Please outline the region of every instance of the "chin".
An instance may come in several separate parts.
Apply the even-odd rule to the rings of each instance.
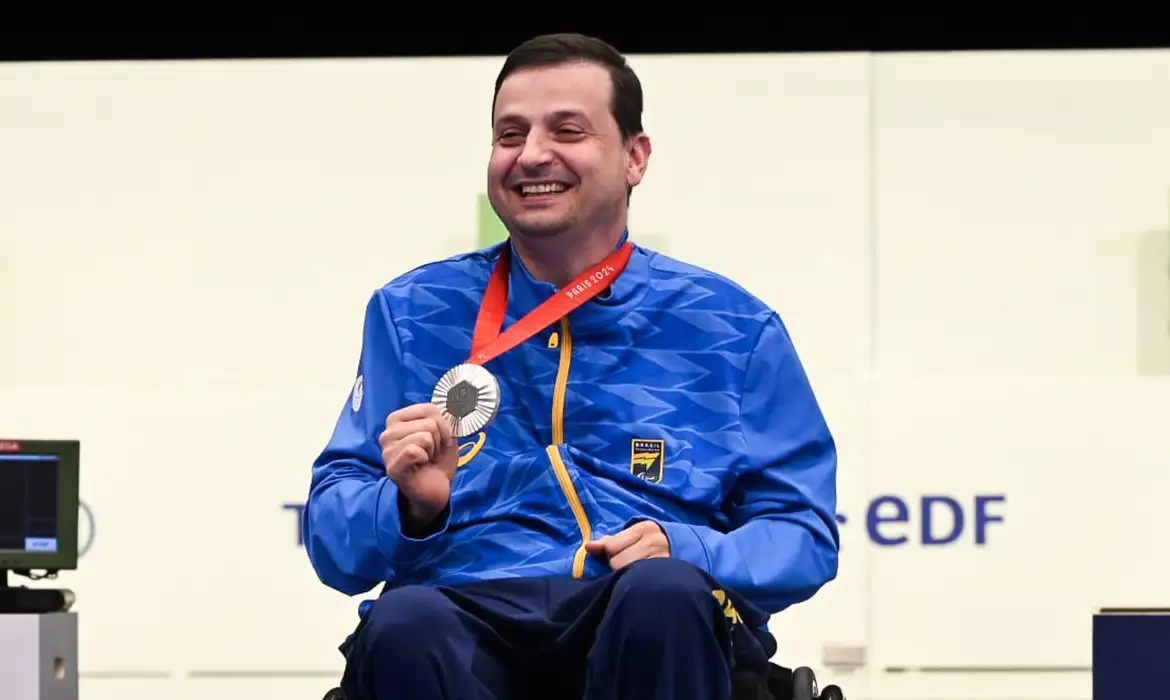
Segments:
[[[508,228],[513,231],[519,236],[533,238],[546,238],[556,236],[572,228],[572,222],[568,217],[541,212],[522,212],[508,223]]]

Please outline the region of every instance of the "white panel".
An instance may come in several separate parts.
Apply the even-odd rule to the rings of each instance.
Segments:
[[[0,148],[12,164],[0,177],[7,204],[0,211],[7,254],[21,260],[14,273],[21,300],[13,324],[16,381],[29,384],[112,383],[266,384],[335,379],[350,371],[357,314],[370,290],[408,267],[474,245],[475,195],[484,187],[491,85],[499,59],[441,61],[282,61],[35,65],[0,69]],[[867,60],[864,56],[637,59],[647,91],[647,124],[656,145],[646,185],[636,195],[634,232],[662,242],[672,252],[730,275],[781,309],[815,371],[855,375],[868,361]],[[445,86],[442,101],[431,98],[436,83]],[[729,148],[727,133],[749,141]]]
[[[875,529],[884,538],[908,536],[905,545],[876,547],[872,569],[873,663],[879,667],[1037,667],[1034,673],[945,676],[911,673],[885,677],[881,697],[920,698],[1065,698],[1090,696],[1091,616],[1101,606],[1164,606],[1170,582],[1170,556],[1166,544],[1170,516],[1163,503],[1170,481],[1165,465],[1170,446],[1165,417],[1170,416],[1170,380],[1005,380],[882,381],[875,386],[872,482],[876,494],[895,494],[909,503],[907,522],[880,522]],[[924,545],[922,495],[954,497],[961,505],[965,527],[956,542]],[[949,508],[939,504],[932,512],[931,536],[945,538],[954,523]],[[1004,496],[983,511],[1003,519],[980,528],[976,498]],[[1056,673],[1057,667],[1083,669]]]
[[[1170,375],[1170,213],[1168,213],[1166,231],[1151,232],[1142,238],[1138,254],[1139,266],[1137,277],[1138,320],[1137,324],[1139,329],[1137,366],[1139,373],[1145,375]],[[1170,197],[1168,197],[1168,209],[1170,209]]]
[[[646,91],[645,125],[653,144],[648,173],[632,199],[632,231],[664,238],[675,256],[729,276],[774,306],[788,323],[803,359],[813,375],[855,379],[869,367],[869,120],[868,57],[862,55],[635,57],[630,60]]]
[[[1005,53],[885,55],[874,58],[875,205],[877,229],[876,354],[880,373],[919,376],[1135,375],[1170,372],[1170,280],[1165,246],[1157,246],[1161,261],[1149,260],[1151,237],[1169,236],[1170,176],[1170,51],[1168,52]]]
[[[203,427],[192,420],[194,413],[182,397],[123,389],[93,391],[44,388],[33,390],[0,390],[0,423],[6,436],[33,439],[69,438],[81,440],[81,497],[92,509],[95,521],[93,547],[80,559],[78,571],[61,573],[59,579],[27,585],[70,588],[76,593],[79,618],[79,652],[82,671],[156,672],[169,667],[190,639],[176,631],[190,628],[190,620],[207,613],[203,599],[191,597],[210,562],[190,556],[199,521],[214,504],[187,499],[187,483],[216,477],[212,468],[190,462],[190,444],[197,441]],[[83,520],[78,529],[90,526]]]
[[[123,673],[87,675],[83,673],[79,683],[79,697],[84,700],[135,700],[186,699],[186,688],[182,681],[181,676],[173,675],[167,671],[154,674],[139,674]],[[217,698],[208,698],[205,700],[220,700]]]
[[[0,148],[6,166],[0,169],[0,251],[15,264],[16,309],[3,337],[14,340],[12,380],[27,385],[170,384],[272,385],[334,381],[351,376],[364,301],[376,286],[418,264],[475,246],[476,194],[482,189],[488,152],[491,85],[499,60],[455,61],[281,61],[10,65],[0,67]]]
[[[358,602],[363,596],[350,598],[325,587],[316,578],[304,549],[297,547],[297,514],[281,508],[284,503],[303,503],[308,491],[310,464],[324,445],[345,397],[345,390],[323,392],[241,392],[217,398],[221,408],[213,412],[210,397],[200,397],[202,424],[217,426],[213,436],[197,447],[192,459],[218,472],[216,478],[191,483],[187,497],[213,505],[212,517],[205,518],[196,551],[214,564],[201,573],[202,596],[215,603],[216,614],[189,620],[191,638],[183,654],[183,662],[190,669],[248,671],[298,671],[340,668],[343,660],[337,648],[358,623]]]
[[[76,437],[82,442],[82,497],[93,511],[96,535],[77,572],[63,573],[57,581],[36,583],[75,589],[82,621],[79,634],[84,671],[151,671],[176,665],[211,670],[296,670],[333,667],[342,661],[337,646],[357,623],[357,601],[325,588],[317,581],[303,549],[297,547],[295,511],[282,510],[283,503],[301,503],[307,494],[310,462],[325,443],[345,391],[111,390],[73,391],[43,389],[0,391],[0,422],[6,434],[24,437]]]
[[[7,240],[2,226],[0,226],[0,386],[16,381],[15,366],[15,344],[7,339],[14,337],[15,329],[16,292],[17,288],[13,271],[17,264],[13,251],[14,246]]]

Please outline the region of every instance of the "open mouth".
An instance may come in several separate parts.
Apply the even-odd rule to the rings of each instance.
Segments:
[[[522,198],[532,198],[556,195],[563,193],[569,190],[570,186],[561,182],[546,182],[548,183],[527,184],[521,185],[513,188]]]

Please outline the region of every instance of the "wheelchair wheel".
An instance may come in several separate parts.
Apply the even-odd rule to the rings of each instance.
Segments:
[[[793,689],[792,700],[817,700],[820,698],[815,674],[809,667],[799,667],[794,669],[792,679]]]
[[[839,686],[833,685],[828,685],[823,688],[819,697],[819,700],[846,700],[843,691]]]

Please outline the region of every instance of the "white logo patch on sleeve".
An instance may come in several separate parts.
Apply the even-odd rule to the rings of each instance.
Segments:
[[[363,402],[364,392],[364,380],[362,375],[359,375],[356,380],[352,392],[351,404],[352,409],[355,413],[360,411]]]

